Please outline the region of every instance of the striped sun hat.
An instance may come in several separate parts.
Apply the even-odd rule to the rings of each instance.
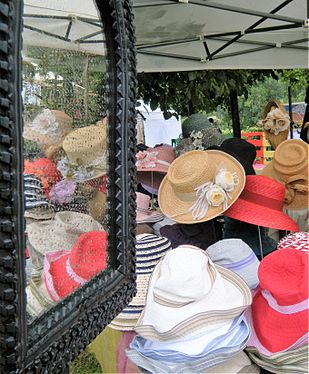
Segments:
[[[131,302],[111,323],[109,327],[118,330],[128,331],[133,330],[140,315],[145,305],[149,281],[151,275],[155,266],[168,250],[172,249],[172,246],[170,242],[167,238],[162,237],[152,234],[141,234],[136,237],[137,241],[136,246],[136,276],[137,274],[136,285],[137,291],[136,295]]]

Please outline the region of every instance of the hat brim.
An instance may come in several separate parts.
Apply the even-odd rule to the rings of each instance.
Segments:
[[[158,190],[166,173],[159,173],[152,170],[152,171],[147,173],[143,172],[138,172],[137,175],[138,183],[140,183],[150,187],[154,189]]]
[[[174,189],[167,176],[165,176],[160,186],[158,195],[159,205],[163,213],[169,218],[179,223],[187,224],[191,224],[208,221],[220,215],[225,212],[225,210],[232,206],[240,195],[245,185],[245,173],[241,164],[233,157],[223,151],[211,150],[207,150],[209,163],[216,165],[222,164],[226,167],[227,171],[236,172],[239,182],[235,187],[233,191],[229,192],[230,198],[227,203],[227,208],[224,208],[223,204],[217,207],[209,205],[207,213],[202,219],[194,219],[191,212],[188,212],[195,202],[194,190],[192,193],[192,199],[184,199],[175,193]]]
[[[309,327],[308,322],[307,310],[290,314],[285,314],[277,312],[270,307],[267,300],[263,296],[260,289],[255,296],[252,305],[252,320],[255,333],[262,345],[269,351],[273,353],[279,352],[286,349],[291,346],[308,332]]]
[[[44,259],[44,279],[46,288],[50,296],[54,301],[58,301],[64,298],[69,295],[81,285],[73,280],[68,274],[66,270],[66,263],[70,253],[64,250],[59,250],[61,251],[47,252]]]
[[[247,201],[239,197],[236,203],[228,209],[225,213],[226,216],[232,218],[245,222],[256,225],[279,230],[286,230],[296,232],[300,231],[295,221],[293,220],[286,214],[281,211],[272,209],[264,206]]]
[[[284,208],[294,210],[299,210],[308,208],[309,200],[308,193],[304,193],[298,192],[296,190],[295,196],[292,202],[288,204],[284,203]],[[273,161],[271,161],[264,167],[261,174],[269,177],[276,180],[277,181],[283,185],[285,185],[284,181],[282,181],[276,172],[273,166]]]
[[[158,222],[164,219],[164,215],[156,211],[150,211],[146,213],[145,213],[138,211],[136,213],[136,222],[139,223],[153,223]]]

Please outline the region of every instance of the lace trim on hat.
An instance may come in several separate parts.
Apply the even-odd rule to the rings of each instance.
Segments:
[[[31,126],[33,131],[34,131],[42,135],[47,135],[51,137],[56,137],[59,135],[60,125],[56,120],[56,118],[54,114],[48,109],[44,109],[41,113],[37,115],[33,121]]]
[[[140,151],[139,151],[136,156],[137,161],[136,162],[136,167],[147,169],[145,168],[154,168],[159,164],[166,166],[170,166],[170,163],[167,162],[163,160],[161,160],[157,158],[158,152]]]

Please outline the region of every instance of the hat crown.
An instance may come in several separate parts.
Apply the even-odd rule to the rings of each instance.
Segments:
[[[152,148],[148,148],[147,151],[152,152],[157,152],[157,159],[168,163],[172,163],[175,158],[174,151],[172,147],[171,146],[163,145],[161,146],[160,146]]]
[[[283,142],[278,146],[275,152],[274,156],[273,165],[275,170],[280,176],[284,181],[290,177],[293,176],[293,177],[297,175],[308,176],[308,145],[301,140],[295,139],[291,139]]]
[[[199,300],[206,296],[211,290],[216,276],[218,276],[217,271],[208,256],[201,249],[191,246],[180,246],[167,253],[161,264],[160,274],[154,286],[154,295],[181,304]]]
[[[213,244],[207,248],[207,252],[212,260],[213,262],[219,261],[218,264],[232,264],[233,262],[237,262],[245,258],[253,253],[252,249],[243,240],[236,238],[227,238],[229,239],[224,239],[217,242]]]
[[[81,213],[67,211],[59,212],[55,215],[55,231],[62,235],[69,234],[82,234],[89,231],[102,231],[102,226],[89,215]]]
[[[258,271],[261,289],[269,291],[279,305],[286,306],[296,304],[308,299],[308,263],[309,257],[307,253],[293,249],[286,249],[276,251],[270,254],[261,261]]]
[[[89,280],[95,275],[106,268],[107,238],[107,233],[103,231],[92,231],[84,233],[80,236],[70,252],[69,257],[70,266],[76,274],[84,279]]]
[[[182,155],[173,162],[168,171],[167,177],[176,192],[181,193],[190,193],[194,192],[194,189],[200,186],[209,181],[213,178],[214,174],[214,166],[208,162],[208,158],[207,151],[191,151]]]

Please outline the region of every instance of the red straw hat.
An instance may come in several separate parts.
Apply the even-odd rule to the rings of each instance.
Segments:
[[[153,188],[158,189],[162,180],[164,176],[167,172],[170,165],[175,158],[173,147],[167,145],[163,145],[153,148],[149,148],[145,151],[139,151],[136,156],[137,160],[136,163],[138,174],[138,181],[141,183]]]
[[[285,192],[285,189],[283,185],[271,178],[260,175],[248,175],[246,179],[246,186],[238,199],[225,213],[226,216],[248,223],[276,229],[280,230],[299,231],[297,224],[287,215],[282,212],[283,208]]]
[[[287,349],[308,334],[308,254],[304,252],[293,249],[286,249],[271,253],[261,261],[258,272],[260,283],[260,289],[255,296],[252,305],[252,316],[254,331],[261,345],[269,351],[273,353],[282,351]]]
[[[66,250],[62,250],[51,252],[47,252],[44,261],[44,277],[46,287],[52,299],[56,301],[66,297],[76,289],[88,281],[98,273],[106,268],[107,234],[101,231],[91,231],[80,235],[80,236],[70,252]]]
[[[28,160],[24,160],[24,174],[32,174],[39,179],[42,183],[42,187],[45,194],[48,198],[48,194],[52,186],[62,179],[61,173],[57,170],[56,164],[51,160],[47,158],[39,158],[32,162]]]

